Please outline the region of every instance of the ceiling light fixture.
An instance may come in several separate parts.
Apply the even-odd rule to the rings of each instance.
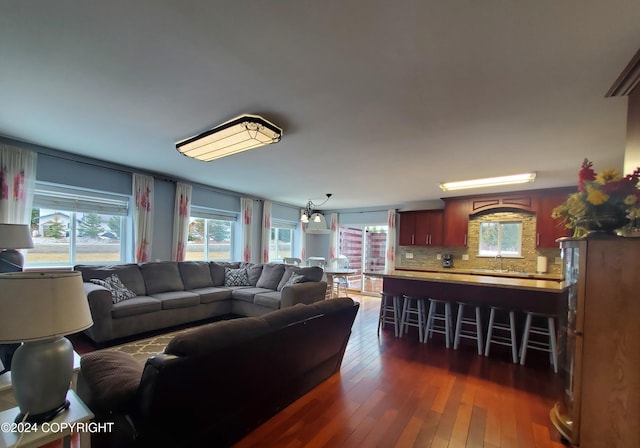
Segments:
[[[475,188],[498,186],[517,184],[525,183],[534,181],[536,177],[536,172],[521,174],[479,179],[463,181],[441,183],[440,188],[445,191]]]
[[[266,145],[279,142],[283,132],[280,128],[261,117],[256,115],[245,114],[224,123],[212,129],[195,136],[176,143],[176,149],[183,155],[203,161],[209,161]]]
[[[309,223],[309,221],[312,217],[314,222],[318,223],[322,222],[322,217],[319,213],[314,213],[314,207],[320,206],[325,204],[330,198],[333,194],[326,194],[326,199],[322,202],[318,204],[314,204],[310,199],[302,212],[301,219],[301,223]]]

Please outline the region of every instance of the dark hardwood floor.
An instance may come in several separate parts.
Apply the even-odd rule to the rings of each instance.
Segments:
[[[473,341],[465,341],[458,351],[444,348],[444,341],[435,339],[427,344],[419,344],[416,332],[396,339],[391,328],[377,336],[377,320],[380,301],[378,297],[354,296],[362,305],[354,324],[341,371],[269,420],[234,446],[237,448],[258,447],[414,447],[559,448],[563,446],[548,417],[549,411],[561,393],[561,376],[553,372],[544,353],[532,352],[527,358],[527,366],[513,365],[507,350],[493,349],[490,357],[478,356]]]
[[[436,338],[427,344],[419,344],[417,332],[411,332],[402,338],[395,338],[391,327],[377,335],[377,324],[380,301],[379,297],[352,295],[361,305],[352,332],[340,372],[283,410],[236,444],[234,448],[335,447],[409,447],[562,448],[559,435],[550,423],[548,413],[562,392],[561,374],[554,374],[545,353],[529,352],[526,366],[512,365],[509,349],[494,346],[490,357],[477,356],[475,341],[462,340],[460,350],[445,349],[444,340]],[[74,346],[81,354],[95,349],[86,337],[75,335]],[[60,445],[50,444],[46,448],[53,448]]]

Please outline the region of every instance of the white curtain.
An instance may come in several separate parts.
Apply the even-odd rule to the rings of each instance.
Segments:
[[[330,238],[329,259],[330,262],[333,259],[338,257],[339,253],[339,237],[338,214],[332,212],[330,220]]]
[[[385,268],[388,270],[392,270],[395,269],[396,236],[396,227],[397,213],[395,209],[389,209],[388,212],[388,228],[386,240],[386,264]]]
[[[149,261],[150,253],[150,244],[152,239],[153,227],[153,207],[154,177],[135,173],[133,175],[133,192],[135,200],[135,206],[133,219],[134,229],[135,261],[139,263]]]
[[[241,198],[242,227],[243,239],[243,253],[242,258],[244,262],[251,262],[252,258],[252,226],[253,204],[253,200],[250,198]]]
[[[264,201],[263,206],[262,232],[261,247],[261,263],[269,263],[269,251],[271,228],[272,203],[269,201]]]
[[[30,224],[36,176],[36,169],[37,153],[5,144],[0,144],[0,223],[17,224]]]
[[[176,189],[174,215],[173,233],[172,260],[177,261],[184,261],[186,253],[186,249],[188,238],[192,189],[192,185],[177,182]]]

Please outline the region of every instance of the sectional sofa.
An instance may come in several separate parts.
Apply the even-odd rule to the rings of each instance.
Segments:
[[[94,325],[85,332],[95,344],[100,345],[113,340],[173,326],[230,314],[249,317],[262,315],[278,309],[290,307],[298,303],[309,304],[325,299],[327,284],[323,279],[323,270],[317,267],[302,268],[281,264],[270,264],[199,262],[194,261],[172,262],[168,261],[104,266],[88,265],[77,265],[73,268],[82,273],[85,291],[89,303]]]
[[[301,304],[272,312],[259,317],[240,318],[207,324],[175,336],[161,354],[151,357],[143,364],[129,354],[118,351],[100,350],[83,355],[78,380],[78,393],[94,413],[98,422],[113,422],[112,430],[92,436],[92,444],[117,448],[174,446],[187,447],[223,447],[231,445],[286,406],[328,378],[339,370],[359,305],[350,298],[339,298],[306,305]]]

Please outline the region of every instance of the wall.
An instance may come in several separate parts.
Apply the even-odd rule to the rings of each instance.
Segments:
[[[501,212],[480,215],[471,217],[469,223],[467,248],[457,248],[404,246],[399,247],[396,260],[396,267],[407,269],[438,269],[442,268],[441,260],[436,259],[438,254],[449,253],[453,255],[454,267],[461,269],[496,269],[499,265],[494,257],[481,257],[477,256],[479,240],[479,228],[481,222],[508,220],[523,220],[522,243],[522,258],[503,258],[503,269],[512,268],[517,271],[536,272],[538,256],[546,256],[548,260],[548,273],[556,275],[562,275],[562,265],[554,262],[560,258],[560,249],[536,249],[536,214],[519,212]],[[413,259],[406,258],[408,253],[413,254]],[[468,255],[469,260],[463,260],[463,255]]]
[[[94,159],[0,136],[0,142],[33,151],[38,153],[36,181],[65,185],[84,189],[108,192],[131,196],[132,192],[132,172],[154,176],[154,208],[153,239],[150,251],[150,260],[170,260],[171,254],[173,219],[175,196],[175,187],[177,180],[193,185],[192,204],[200,206],[235,213],[240,211],[240,193],[194,183],[180,179],[173,179],[164,175],[140,169]],[[261,237],[262,199],[254,198],[254,216],[252,234],[252,253],[254,262],[259,262]],[[294,221],[299,220],[299,207],[283,204],[273,204],[272,217],[280,219]],[[234,259],[241,260],[241,232],[237,230],[236,234]],[[133,244],[131,248],[127,261],[133,261]],[[133,232],[130,225],[129,232]]]

